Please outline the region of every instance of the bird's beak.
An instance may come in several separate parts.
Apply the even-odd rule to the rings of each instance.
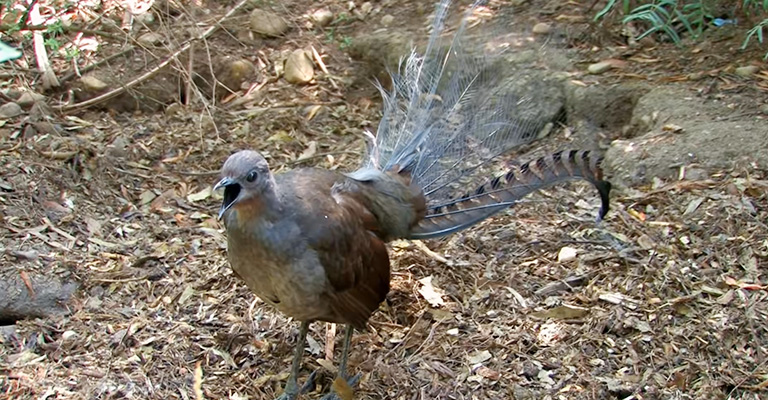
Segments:
[[[220,210],[218,214],[218,219],[221,220],[225,212],[235,204],[239,195],[241,189],[239,184],[236,180],[229,177],[223,177],[213,188],[214,192],[215,191],[223,187],[225,191],[224,193],[223,200]]]

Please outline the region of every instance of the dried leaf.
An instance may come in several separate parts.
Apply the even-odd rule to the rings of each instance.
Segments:
[[[686,209],[683,214],[683,216],[686,216],[695,212],[705,199],[703,197],[699,197],[694,199],[693,199],[688,205]]]
[[[567,305],[562,305],[551,309],[540,312],[533,313],[533,316],[538,318],[547,319],[551,318],[556,319],[573,319],[582,318],[589,314],[589,309],[585,308]]]
[[[301,160],[313,157],[316,153],[317,149],[317,145],[316,141],[310,141],[307,148],[302,153],[298,158],[298,160]]]
[[[494,381],[499,380],[501,376],[500,372],[491,369],[484,366],[480,366],[475,372],[476,372],[476,374]]]
[[[196,193],[190,194],[187,196],[187,200],[194,203],[195,202],[207,199],[212,196],[212,188],[213,187],[209,186]]]
[[[479,364],[492,358],[492,354],[487,350],[480,351],[478,350],[473,353],[467,356],[468,363],[471,365]]]
[[[429,276],[417,281],[423,285],[418,291],[427,301],[430,305],[434,307],[438,307],[446,304],[442,298],[443,291],[433,286],[432,281],[432,276]]]

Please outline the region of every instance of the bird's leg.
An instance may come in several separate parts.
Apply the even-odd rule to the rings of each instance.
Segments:
[[[299,335],[294,354],[291,370],[282,395],[275,400],[293,400],[297,397],[299,390],[297,382],[297,378],[301,365],[304,350],[304,346],[310,323],[307,321],[302,321],[299,330]]]
[[[335,381],[332,387],[332,391],[323,397],[321,400],[348,399],[352,399],[352,387],[356,384],[360,377],[359,374],[349,378],[347,371],[347,364],[350,344],[354,329],[351,325],[347,325],[345,333],[341,360],[338,368],[339,370],[338,376]]]
[[[342,354],[339,367],[339,376],[346,380],[347,378],[347,364],[349,349],[351,343],[351,339],[354,332],[354,328],[350,325],[346,325]]]

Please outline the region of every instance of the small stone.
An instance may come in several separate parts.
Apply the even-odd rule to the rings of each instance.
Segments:
[[[390,26],[394,21],[394,16],[388,14],[384,16],[383,16],[381,20],[381,24],[386,27]]]
[[[280,36],[288,30],[288,24],[283,18],[274,13],[259,9],[254,9],[250,16],[250,26],[251,30],[262,35],[272,37]]]
[[[109,86],[104,82],[92,75],[84,75],[80,80],[84,87],[87,91],[96,92],[101,91]]]
[[[292,52],[288,57],[285,63],[284,77],[289,83],[298,84],[303,84],[312,80],[314,76],[314,67],[312,62],[304,50],[299,49]]]
[[[177,115],[181,113],[184,109],[182,105],[178,103],[174,102],[166,108],[165,112],[166,116],[172,117]]]
[[[128,140],[121,136],[117,136],[110,145],[107,146],[107,154],[114,157],[119,158],[125,157],[128,155],[127,151],[129,144]]]
[[[520,375],[529,379],[531,379],[539,374],[540,368],[533,362],[529,361],[525,361],[522,363],[522,367],[518,373]]]
[[[575,259],[578,253],[578,250],[574,248],[565,246],[561,248],[558,254],[558,262],[566,262],[571,261]]]
[[[706,77],[708,75],[704,72],[696,72],[688,74],[687,79],[690,81],[697,81],[702,79]]]
[[[328,9],[320,9],[311,14],[311,18],[314,24],[319,27],[324,27],[330,24],[333,20],[333,13]]]
[[[228,89],[233,92],[240,90],[243,83],[250,79],[256,71],[254,64],[248,60],[244,59],[239,59],[237,60],[233,60],[225,65],[222,71],[217,74],[217,79]]]
[[[71,330],[68,330],[63,332],[61,337],[62,339],[62,341],[68,341],[77,337],[77,333],[76,332]]]
[[[748,65],[750,66],[745,66],[736,68],[735,71],[734,71],[736,75],[743,77],[750,77],[752,76],[759,71],[759,67],[752,65]]]
[[[163,35],[155,32],[148,32],[141,35],[136,39],[138,43],[144,46],[157,46],[162,44],[164,39]]]
[[[10,102],[0,106],[0,119],[6,119],[15,117],[22,114],[22,108],[16,102]]]
[[[624,63],[623,61],[612,59],[610,59],[591,64],[588,67],[588,72],[591,74],[601,74],[613,68],[619,68],[623,67]]]
[[[690,181],[703,181],[709,178],[708,172],[702,168],[698,168],[692,167],[694,168],[687,168],[685,171],[685,175],[684,179]]]
[[[363,17],[368,16],[366,15],[370,14],[373,9],[373,5],[369,2],[366,2],[361,5],[360,10],[360,15]]]
[[[541,22],[536,24],[535,24],[532,31],[535,34],[549,34],[551,31],[551,27],[550,25],[546,23]]]
[[[34,103],[42,101],[46,98],[44,95],[31,91],[26,91],[22,93],[17,102],[22,108],[26,108],[31,107]]]

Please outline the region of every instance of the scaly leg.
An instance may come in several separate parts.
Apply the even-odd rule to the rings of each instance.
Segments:
[[[290,374],[287,381],[282,395],[275,400],[295,400],[299,393],[299,388],[297,382],[297,377],[301,366],[301,362],[303,357],[304,347],[310,323],[306,321],[302,321],[299,331],[299,335],[295,350]]]
[[[343,382],[341,384],[346,386],[341,390],[350,390],[356,384],[360,377],[359,374],[349,378],[347,371],[347,364],[350,344],[354,329],[351,325],[347,325],[346,328],[343,346],[342,355],[339,366],[339,373],[336,379]],[[339,399],[340,396],[334,391],[336,384],[334,384],[334,388],[331,392],[324,396],[321,400],[332,400]],[[345,396],[341,396],[341,397],[348,398]]]

